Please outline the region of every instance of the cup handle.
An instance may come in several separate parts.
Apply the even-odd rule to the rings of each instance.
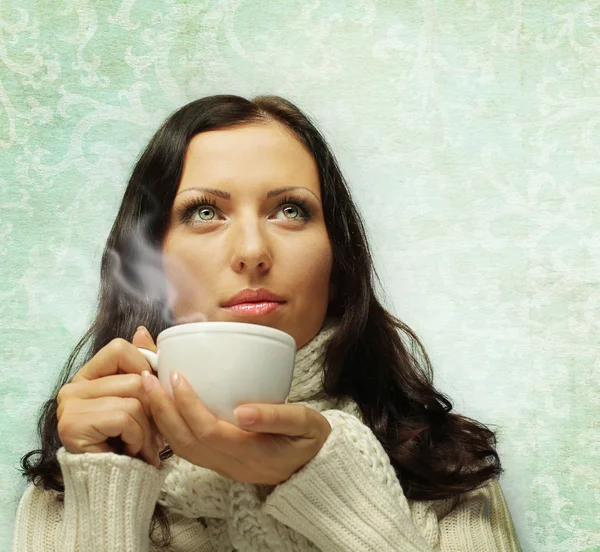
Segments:
[[[158,363],[158,354],[154,352],[144,348],[138,347],[138,349],[140,352],[149,363],[154,371],[157,371]]]

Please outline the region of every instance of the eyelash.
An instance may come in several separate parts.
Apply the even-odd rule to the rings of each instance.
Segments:
[[[200,197],[187,200],[176,210],[181,220],[184,224],[190,223],[193,215],[197,212],[200,207],[210,206],[217,211],[216,203],[214,199],[207,197]],[[291,204],[299,207],[301,214],[298,218],[306,222],[310,221],[312,214],[306,200],[298,196],[288,195],[283,198],[276,206],[278,208]]]

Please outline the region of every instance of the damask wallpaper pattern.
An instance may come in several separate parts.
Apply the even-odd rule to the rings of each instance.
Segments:
[[[0,9],[0,398],[2,407],[0,481],[0,550],[9,549],[15,510],[24,485],[16,469],[20,457],[35,446],[36,411],[51,393],[63,363],[90,321],[98,284],[100,255],[135,157],[163,119],[182,104],[205,95],[277,93],[289,98],[314,117],[332,144],[362,210],[373,245],[387,306],[419,333],[433,361],[438,387],[454,400],[455,410],[496,428],[505,473],[501,481],[525,552],[590,552],[600,550],[600,358],[598,354],[600,324],[600,1],[384,0],[266,2],[258,0],[184,1],[3,0]]]

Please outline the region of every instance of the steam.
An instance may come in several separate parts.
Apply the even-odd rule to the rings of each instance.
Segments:
[[[125,252],[122,258],[113,248],[109,249],[114,279],[118,282],[124,293],[134,297],[141,303],[149,305],[153,304],[161,306],[163,319],[174,325],[192,322],[200,322],[207,321],[207,317],[201,312],[194,312],[183,315],[175,316],[174,309],[182,305],[186,299],[198,293],[198,284],[193,275],[179,259],[172,255],[164,254],[148,240],[147,223],[141,222],[125,245]]]

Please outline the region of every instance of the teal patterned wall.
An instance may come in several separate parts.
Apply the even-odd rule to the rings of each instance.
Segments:
[[[198,97],[218,93],[252,95],[272,92],[289,98],[317,120],[336,151],[365,217],[389,308],[418,332],[433,360],[437,385],[453,399],[457,411],[499,428],[499,451],[506,471],[501,482],[525,552],[590,552],[600,550],[600,356],[600,160],[600,5],[599,1],[383,0],[265,2],[260,0],[187,1],[1,0],[0,11],[0,397],[2,405],[0,483],[0,550],[9,549],[16,506],[24,486],[17,469],[19,458],[34,446],[37,410],[50,393],[65,359],[89,323],[98,286],[100,255],[135,157],[163,119],[173,110]]]

